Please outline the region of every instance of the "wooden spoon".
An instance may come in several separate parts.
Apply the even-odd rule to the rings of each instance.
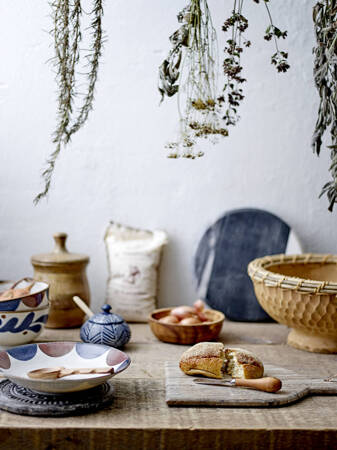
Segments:
[[[80,297],[74,295],[73,300],[76,304],[89,318],[93,316],[94,314],[92,311],[85,303]]]
[[[28,377],[35,379],[55,379],[60,378],[71,375],[80,374],[105,374],[114,373],[114,367],[94,368],[80,368],[76,369],[74,368],[56,367],[54,368],[42,368],[31,371],[27,373]]]
[[[24,296],[30,293],[31,290],[35,283],[34,279],[28,278],[24,278],[15,282],[11,287],[11,288],[0,293],[0,301],[5,301],[10,300]],[[23,281],[30,282],[30,284],[23,288],[15,288],[18,284],[22,282]]]

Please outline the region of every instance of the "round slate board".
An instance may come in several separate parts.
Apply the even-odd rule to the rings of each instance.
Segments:
[[[0,382],[0,409],[17,414],[33,416],[67,416],[83,414],[94,412],[111,404],[113,400],[113,388],[109,383],[105,383],[90,390],[64,394],[47,394],[36,392],[14,383],[6,379]]]
[[[194,267],[198,290],[198,294],[210,307],[222,311],[228,319],[236,321],[268,321],[272,320],[257,302],[254,292],[252,283],[247,273],[247,264],[254,259],[267,255],[282,253],[301,253],[301,247],[296,237],[287,224],[277,216],[266,211],[248,208],[235,210],[228,212],[206,231],[199,244],[194,261]]]

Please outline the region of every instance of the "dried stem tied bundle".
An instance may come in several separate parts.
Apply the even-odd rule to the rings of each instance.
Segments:
[[[169,157],[176,158],[181,156],[193,159],[197,156],[202,156],[205,152],[193,150],[200,138],[211,138],[211,142],[217,142],[217,136],[228,136],[228,126],[236,124],[239,118],[237,109],[244,97],[242,89],[240,85],[246,81],[242,76],[242,68],[240,60],[243,47],[249,47],[252,43],[242,37],[248,26],[248,21],[242,14],[244,0],[233,0],[233,8],[231,16],[226,20],[223,26],[223,31],[228,34],[224,51],[225,55],[223,66],[225,81],[222,90],[218,90],[218,51],[216,31],[213,26],[207,0],[190,0],[187,5],[177,16],[181,26],[170,38],[172,48],[168,55],[159,68],[159,90],[162,96],[162,101],[165,96],[171,97],[178,93],[178,107],[180,118],[180,132],[178,140],[166,145],[170,150]],[[279,50],[277,40],[286,37],[287,31],[283,32],[273,24],[268,4],[269,0],[261,0],[266,8],[270,24],[266,30],[264,38],[268,41],[274,39],[276,50],[271,59],[271,63],[275,65],[279,72],[285,72],[289,67],[287,61],[288,53]],[[260,0],[253,0],[258,4]]]
[[[322,144],[322,138],[326,131],[330,131],[331,144],[327,146],[331,152],[331,161],[330,172],[333,179],[325,184],[322,189],[320,196],[327,194],[329,202],[329,210],[332,211],[335,203],[337,203],[337,0],[326,0],[317,3],[313,10],[313,16],[317,45],[313,50],[315,56],[314,67],[314,79],[320,97],[320,101],[315,129],[312,143],[313,151],[319,156]]]
[[[81,21],[83,10],[81,4],[83,0],[55,0],[50,2],[54,26],[51,32],[54,40],[55,57],[51,60],[56,70],[56,79],[58,90],[57,125],[53,136],[53,141],[55,149],[47,161],[47,166],[42,175],[45,182],[44,190],[33,199],[35,204],[48,194],[56,161],[62,148],[68,144],[75,133],[84,125],[93,106],[94,95],[98,72],[98,67],[104,40],[102,28],[103,6],[103,0],[92,0],[93,6],[89,14],[92,18],[89,29],[91,34],[90,39],[90,48],[84,57],[86,70],[86,92],[80,92],[80,86],[83,82],[79,68],[81,57],[80,44],[82,40]],[[81,100],[81,105],[76,109],[75,102],[78,96]]]
[[[206,0],[191,0],[187,6],[177,15],[181,27],[169,38],[173,47],[169,54],[160,67],[159,72],[159,90],[163,99],[166,94],[169,98],[178,92],[178,106],[180,117],[180,139],[176,142],[171,142],[166,146],[171,150],[169,157],[175,157],[181,156],[192,158],[196,156],[202,156],[203,152],[194,153],[193,148],[196,142],[196,138],[219,135],[227,135],[227,130],[223,129],[218,121],[217,83],[217,52],[216,33],[212,23],[210,12]]]

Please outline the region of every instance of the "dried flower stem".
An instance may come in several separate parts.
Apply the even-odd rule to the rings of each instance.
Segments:
[[[90,53],[87,57],[89,70],[87,74],[87,91],[76,117],[73,111],[76,98],[79,94],[77,90],[77,68],[80,58],[80,43],[82,38],[81,29],[81,19],[82,13],[81,0],[54,0],[50,3],[52,11],[54,27],[51,33],[54,38],[54,44],[55,56],[52,62],[56,68],[56,80],[58,87],[57,126],[53,136],[54,150],[47,161],[47,167],[42,174],[45,184],[44,190],[35,197],[34,201],[35,205],[48,194],[56,161],[62,148],[68,144],[72,136],[84,125],[93,106],[94,95],[97,78],[99,59],[101,55],[103,42],[102,22],[103,10],[103,0],[94,0],[94,5],[92,13],[93,17],[91,27],[93,39]]]
[[[217,39],[207,2],[207,0],[189,0],[188,4],[178,15],[178,21],[183,24],[170,38],[173,47],[159,69],[159,90],[163,99],[165,95],[170,97],[178,93],[178,108],[181,126],[180,137],[177,142],[171,142],[167,146],[171,151],[169,157],[176,158],[181,155],[192,159],[203,154],[202,150],[196,153],[192,150],[200,137],[210,138],[215,142],[214,137],[228,135],[228,126],[236,124],[239,119],[238,110],[240,103],[244,98],[242,89],[240,85],[246,81],[242,76],[241,55],[244,47],[249,47],[251,42],[243,38],[243,34],[248,27],[248,21],[242,14],[244,0],[233,0],[233,6],[232,15],[224,22],[223,31],[231,34],[226,41],[223,67],[225,78],[225,84],[222,92],[218,93],[217,88],[218,66]],[[276,46],[276,53],[272,56],[271,61],[276,67],[279,72],[285,72],[289,67],[287,60],[287,53],[280,51],[277,43],[277,39],[286,37],[287,31],[283,32],[273,24],[268,4],[269,0],[262,0],[266,7],[270,23],[266,31],[265,39],[270,41],[273,36]],[[260,0],[253,0],[258,4]]]
[[[331,160],[330,171],[332,179],[323,186],[320,196],[326,194],[329,201],[329,211],[333,211],[334,205],[337,201],[337,93],[337,30],[336,26],[337,20],[337,0],[327,0],[318,2],[313,9],[313,16],[317,45],[313,50],[315,58],[314,65],[314,79],[320,98],[318,114],[312,141],[312,149],[319,157],[321,149],[323,136],[329,130],[331,143],[328,147],[330,150]]]

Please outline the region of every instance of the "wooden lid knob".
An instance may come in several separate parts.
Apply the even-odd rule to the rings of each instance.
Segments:
[[[54,249],[54,253],[61,253],[68,252],[67,248],[66,247],[66,240],[68,236],[66,233],[65,233],[59,232],[61,233],[55,233],[53,236],[55,243]]]

